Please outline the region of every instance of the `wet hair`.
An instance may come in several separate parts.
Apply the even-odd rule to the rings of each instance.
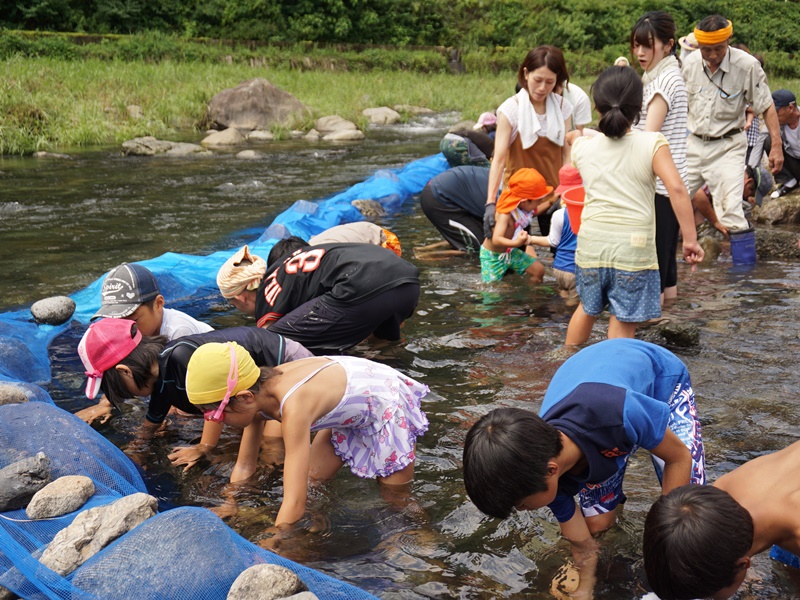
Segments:
[[[605,69],[591,87],[591,91],[597,111],[602,115],[598,127],[602,133],[608,137],[617,139],[622,137],[632,125],[638,123],[643,99],[643,89],[641,80],[635,71],[630,67],[615,67]]]
[[[139,344],[132,350],[130,354],[118,363],[127,366],[131,371],[133,381],[137,388],[143,388],[152,378],[152,365],[158,361],[159,355],[169,341],[166,336],[143,336]],[[101,390],[115,407],[119,409],[123,401],[132,396],[128,389],[123,376],[114,366],[104,372],[101,384]]]
[[[518,70],[518,83],[521,89],[527,89],[527,82],[524,74],[526,69],[529,73],[541,67],[546,67],[556,75],[556,87],[565,85],[569,80],[569,76],[565,60],[562,52],[559,48],[549,45],[543,45],[529,51]]]
[[[563,447],[558,430],[533,412],[515,408],[503,408],[491,411],[472,426],[466,437],[463,456],[464,483],[469,497],[482,513],[499,518],[507,518],[517,503],[528,496],[548,489],[546,479],[548,462],[561,453]]]
[[[676,33],[677,29],[673,18],[670,14],[663,11],[651,11],[642,16],[633,27],[630,36],[630,49],[633,54],[634,43],[648,48],[653,48],[656,38],[667,47],[671,41],[672,43],[670,54],[675,55],[677,46],[676,39]]]
[[[280,240],[273,246],[268,256],[267,264],[269,269],[275,262],[299,249],[311,246],[304,240],[297,236],[290,236],[290,237]]]
[[[700,31],[711,32],[726,28],[728,25],[728,19],[718,14],[710,15],[704,18],[698,23],[697,27]]]
[[[750,513],[725,491],[710,485],[684,485],[659,498],[653,505],[646,518],[643,541],[644,566],[648,581],[654,592],[663,600],[686,600],[709,597],[733,584],[738,570],[737,561],[747,555],[753,543],[754,528]]]

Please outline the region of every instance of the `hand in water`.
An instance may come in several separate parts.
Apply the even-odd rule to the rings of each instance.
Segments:
[[[112,405],[109,403],[105,404],[101,402],[101,403],[95,405],[79,411],[74,414],[76,416],[91,426],[96,421],[100,424],[104,424],[111,418],[113,409]]]
[[[187,471],[205,457],[212,447],[205,444],[198,444],[198,445],[187,447],[178,447],[174,448],[172,453],[168,455],[168,458],[174,466],[186,465],[182,472]]]

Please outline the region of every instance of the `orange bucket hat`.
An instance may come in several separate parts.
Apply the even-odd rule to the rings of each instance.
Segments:
[[[500,213],[510,213],[518,206],[520,202],[527,200],[538,200],[543,198],[550,194],[554,188],[547,185],[545,179],[536,169],[530,168],[523,168],[516,171],[510,178],[506,187],[497,202],[496,211]]]

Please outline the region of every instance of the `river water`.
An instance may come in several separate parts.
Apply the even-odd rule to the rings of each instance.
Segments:
[[[423,290],[416,315],[406,323],[403,342],[380,348],[360,345],[354,352],[387,363],[430,385],[432,392],[423,404],[432,426],[419,443],[416,476],[410,495],[383,496],[377,485],[342,472],[333,481],[311,491],[308,516],[279,552],[385,598],[550,598],[551,581],[570,554],[547,511],[518,513],[504,522],[483,518],[466,496],[460,470],[463,441],[470,424],[495,406],[517,406],[537,410],[551,375],[569,355],[562,346],[570,311],[559,297],[549,276],[540,288],[511,275],[492,287],[481,283],[478,263],[462,259],[420,263],[410,249],[439,240],[436,232],[411,198],[398,213],[379,222],[400,237],[407,258],[420,267]],[[372,132],[364,143],[336,146],[290,141],[261,146],[262,158],[253,161],[237,160],[233,154],[191,159],[121,157],[116,146],[72,152],[69,160],[0,158],[0,282],[0,307],[19,307],[46,296],[75,292],[120,262],[150,258],[167,251],[201,254],[231,248],[256,238],[275,216],[296,200],[326,197],[365,179],[379,168],[394,168],[435,152],[452,115]],[[701,331],[699,347],[675,350],[690,368],[698,401],[711,479],[750,459],[798,440],[800,386],[796,369],[800,340],[800,264],[762,261],[748,273],[732,273],[724,255],[720,262],[695,270],[680,265],[680,299],[664,313],[671,320],[692,321]],[[171,447],[197,440],[202,423],[177,418],[143,451],[129,454],[142,466],[149,488],[165,509],[179,505],[220,505],[238,445],[235,431],[227,431],[211,459],[184,475],[165,459]],[[627,503],[620,524],[603,536],[596,598],[638,598],[645,592],[640,556],[642,521],[659,488],[645,452],[633,457],[626,481]],[[238,491],[239,513],[228,524],[250,540],[258,541],[275,516],[281,499],[280,470],[281,448],[267,448],[254,482]],[[58,405],[72,412],[87,405],[75,347],[84,329],[76,325],[54,341],[50,351],[54,377],[49,391]],[[800,597],[800,574],[758,556],[740,598]],[[253,323],[219,300],[206,298],[179,307],[218,327]],[[142,402],[131,401],[124,414],[97,429],[125,450],[143,416]],[[596,326],[592,341],[603,339],[603,322]]]

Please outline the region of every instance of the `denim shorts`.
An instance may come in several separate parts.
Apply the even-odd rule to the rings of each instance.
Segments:
[[[670,414],[668,428],[679,437],[689,450],[692,458],[691,484],[706,484],[705,458],[701,432],[701,426],[697,416],[697,409],[691,384],[687,372],[684,382],[678,383],[669,400]],[[579,491],[579,505],[584,516],[589,517],[610,512],[626,500],[622,485],[628,457],[634,454],[636,447],[627,455],[625,465],[607,480],[597,484],[588,484]],[[662,482],[664,462],[651,454],[652,460],[659,482]]]
[[[626,271],[613,268],[582,268],[576,265],[576,287],[586,315],[598,317],[606,307],[619,321],[637,323],[660,317],[661,313],[660,300],[660,275],[658,270]]]

